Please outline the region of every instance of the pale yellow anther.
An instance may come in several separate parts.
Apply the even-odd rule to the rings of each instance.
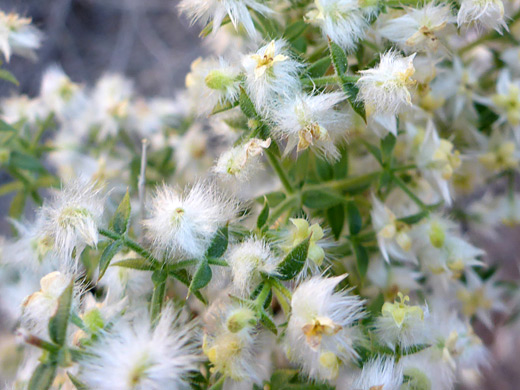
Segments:
[[[424,320],[424,313],[422,309],[418,306],[411,306],[406,303],[410,300],[408,296],[404,296],[400,291],[397,298],[393,303],[387,302],[383,305],[382,310],[383,316],[387,316],[391,317],[399,328],[403,325],[404,322],[407,317],[415,317]]]
[[[303,333],[306,337],[306,341],[312,349],[316,349],[320,346],[321,342],[323,336],[331,336],[337,334],[342,328],[342,326],[333,322],[330,318],[326,317],[316,317],[311,323],[305,324],[302,328]]]
[[[254,72],[256,78],[260,78],[273,67],[275,63],[284,61],[288,59],[288,57],[281,54],[275,55],[275,41],[273,40],[268,45],[263,56],[255,54],[250,57],[256,61],[256,67]]]

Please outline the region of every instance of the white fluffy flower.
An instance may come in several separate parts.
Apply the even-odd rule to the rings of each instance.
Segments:
[[[384,259],[389,263],[390,257],[394,257],[399,260],[412,261],[417,261],[412,250],[412,241],[410,235],[410,226],[405,223],[398,220],[395,214],[378,199],[372,194],[372,203],[373,207],[371,213],[373,227],[376,232],[378,244]]]
[[[186,76],[185,82],[191,101],[191,105],[196,113],[200,115],[207,115],[214,109],[216,105],[234,101],[238,95],[239,91],[239,85],[237,81],[238,70],[221,58],[219,60],[198,58],[191,65],[191,71]]]
[[[409,305],[409,297],[398,292],[398,297],[393,303],[387,302],[383,305],[381,312],[381,316],[376,319],[376,332],[380,340],[385,344],[394,349],[398,346],[404,349],[420,344],[428,343],[430,336],[430,331],[425,320],[429,315],[427,306],[422,307],[415,305]]]
[[[86,246],[96,246],[98,242],[98,227],[103,213],[104,198],[101,194],[97,183],[76,181],[64,186],[51,201],[44,203],[39,216],[42,222],[42,230],[43,236],[48,238],[53,244],[53,249],[64,262],[71,261],[74,249],[76,262]]]
[[[413,61],[415,54],[407,57],[403,57],[395,51],[389,51],[381,55],[380,63],[374,68],[366,70],[360,71],[361,76],[357,83],[359,90],[358,98],[365,103],[365,107],[368,115],[374,115],[374,119],[379,122],[395,135],[397,131],[395,115],[400,113],[412,105],[410,89],[416,84],[412,77],[415,72]]]
[[[298,152],[311,148],[328,160],[336,160],[341,156],[334,142],[346,137],[348,114],[334,109],[337,104],[346,98],[345,93],[337,93],[325,93],[317,95],[298,94],[273,111],[272,119],[276,125],[274,131],[276,136],[288,139],[286,153],[297,147]]]
[[[238,382],[243,386],[237,388],[247,388],[246,382],[260,382],[259,370],[258,352],[255,327],[257,322],[254,311],[247,307],[235,306],[228,307],[222,307],[208,319],[215,323],[208,325],[204,336],[203,351],[213,366],[211,371],[221,373],[233,381]]]
[[[314,8],[306,14],[306,20],[321,27],[324,36],[328,37],[346,50],[350,50],[354,49],[359,40],[363,38],[368,24],[366,12],[362,7],[360,0],[315,0]]]
[[[507,24],[505,23],[504,16],[504,6],[502,0],[462,0],[458,15],[457,20],[459,26],[475,22],[487,29],[491,29],[492,28],[499,32],[503,29],[508,30]]]
[[[334,292],[335,287],[344,279],[346,275],[335,277],[325,278],[320,276],[314,277],[300,284],[292,296],[291,306],[292,310],[287,329],[287,354],[290,359],[302,365],[303,369],[310,377],[320,379],[334,379],[338,376],[340,363],[357,356],[353,346],[353,341],[358,337],[354,323],[363,317],[363,303],[358,296],[349,295],[349,291]]]
[[[428,121],[426,133],[422,144],[416,156],[416,164],[423,175],[434,188],[443,198],[445,202],[449,205],[451,204],[451,198],[449,185],[455,170],[460,167],[461,162],[460,157],[460,153],[454,149],[454,145],[449,141],[445,139],[441,139],[438,135],[432,121]]]
[[[382,36],[398,44],[404,50],[408,52],[437,50],[439,43],[439,38],[447,25],[454,22],[454,18],[451,12],[450,6],[446,4],[438,4],[432,2],[419,9],[409,8],[405,14],[401,16],[387,21],[379,31]]]
[[[197,365],[200,359],[196,351],[196,346],[194,342],[196,334],[194,322],[187,323],[184,314],[174,311],[170,306],[162,311],[160,319],[153,328],[147,315],[139,315],[132,321],[122,320],[114,325],[112,329],[100,337],[89,349],[89,354],[81,363],[82,369],[81,380],[90,388],[102,390],[131,390],[135,389],[164,390],[168,389],[179,390],[187,387],[187,376],[189,372],[197,370]]]
[[[42,102],[56,115],[61,119],[68,118],[72,118],[82,110],[87,103],[86,98],[81,86],[72,82],[60,67],[56,66],[52,66],[47,69],[43,75],[40,94]]]
[[[254,138],[241,145],[236,146],[225,152],[220,156],[213,170],[215,172],[225,178],[234,178],[240,181],[246,181],[252,177],[254,173],[260,168],[260,157],[263,153],[263,151],[269,147],[271,143],[271,139],[264,140],[256,138]]]
[[[17,54],[32,59],[36,59],[35,50],[40,47],[42,38],[42,33],[35,27],[31,23],[31,18],[22,18],[18,15],[14,13],[7,14],[1,11],[0,12],[0,50],[5,57],[7,62],[9,62],[11,54]]]
[[[150,218],[144,221],[147,232],[147,236],[155,253],[161,256],[165,256],[167,261],[172,256],[178,255],[196,258],[201,258],[207,250],[219,228],[223,226],[235,215],[237,208],[236,202],[219,191],[214,184],[207,182],[198,182],[183,193],[177,191],[165,185],[157,189],[154,197],[151,202],[150,211]]]
[[[231,269],[232,275],[232,282],[235,289],[242,295],[246,295],[251,292],[251,288],[255,287],[261,280],[261,273],[274,274],[280,259],[273,254],[266,242],[254,238],[250,238],[245,241],[230,248],[226,257],[226,259]]]
[[[241,25],[245,28],[250,37],[256,38],[258,34],[255,29],[254,23],[248,8],[249,8],[261,14],[268,14],[272,12],[271,9],[257,0],[182,0],[179,5],[180,12],[187,14],[193,24],[198,21],[205,25],[211,21],[214,35],[221,25],[225,16],[228,15],[235,29]]]
[[[352,388],[358,390],[399,390],[403,381],[403,375],[401,366],[397,365],[392,358],[378,357],[365,363],[362,371],[354,381]]]
[[[288,99],[293,97],[300,88],[300,82],[298,76],[298,72],[302,66],[299,62],[291,58],[291,55],[288,50],[287,43],[283,40],[273,40],[268,44],[260,48],[256,53],[250,54],[244,56],[242,62],[243,67],[246,73],[246,83],[247,91],[253,102],[258,110],[264,113],[268,112],[279,103],[279,99]]]
[[[58,305],[58,300],[63,292],[71,282],[71,277],[65,274],[55,271],[44,276],[40,281],[40,290],[27,297],[22,304],[22,327],[40,336],[45,337],[48,326],[48,321],[56,312]]]

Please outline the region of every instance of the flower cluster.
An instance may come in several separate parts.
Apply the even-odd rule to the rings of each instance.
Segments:
[[[519,277],[503,274],[501,260],[510,245],[506,237],[520,222],[520,202],[516,183],[520,166],[520,3],[497,0],[417,1],[341,0],[181,0],[178,11],[203,27],[201,35],[220,51],[193,62],[184,87],[173,98],[139,97],[131,81],[118,74],[105,74],[92,86],[73,81],[57,65],[45,70],[37,96],[13,95],[0,101],[0,163],[3,201],[10,200],[9,219],[14,234],[0,238],[0,310],[3,316],[0,337],[0,375],[13,389],[115,389],[119,390],[214,389],[263,389],[449,390],[461,382],[474,386],[483,367],[490,364],[493,349],[480,336],[482,331],[517,336],[520,326]],[[43,36],[27,17],[0,12],[0,51],[8,64],[12,55],[35,57]],[[1,82],[14,81],[14,76],[2,67]]]

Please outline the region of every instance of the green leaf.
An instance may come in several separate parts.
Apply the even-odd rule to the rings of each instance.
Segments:
[[[337,241],[341,235],[343,229],[345,218],[344,205],[340,204],[326,210],[327,219],[332,230],[334,236]]]
[[[344,202],[344,198],[339,194],[330,190],[308,190],[303,193],[303,201],[304,205],[310,208],[317,209],[329,208],[335,206]]]
[[[111,267],[115,267],[115,266],[132,269],[144,271],[149,271],[154,269],[153,265],[146,259],[142,258],[132,258],[130,259],[126,259],[110,264]]]
[[[253,103],[252,102],[246,92],[242,87],[240,90],[239,101],[239,105],[242,111],[246,117],[251,118],[257,118],[257,113]]]
[[[429,214],[429,211],[422,211],[418,213],[397,219],[406,224],[411,225],[415,224],[419,222]]]
[[[288,41],[292,41],[299,37],[305,30],[308,26],[308,24],[302,20],[297,20],[297,21],[293,23],[288,26],[287,27],[283,35],[286,40]]]
[[[322,76],[326,73],[329,68],[331,64],[331,60],[330,56],[326,56],[313,63],[307,70],[306,73],[309,77],[313,78],[317,78]]]
[[[303,268],[307,259],[310,241],[310,236],[295,247],[284,259],[280,264],[278,270],[278,278],[282,280],[290,280],[294,278]]]
[[[72,305],[73,287],[73,282],[72,280],[59,297],[58,302],[58,306],[55,314],[51,318],[49,322],[49,335],[52,341],[61,346],[65,344],[68,324]]]
[[[226,101],[223,103],[217,103],[213,109],[210,115],[214,115],[223,112],[227,111],[235,107],[239,104],[238,100],[231,101],[233,102]]]
[[[49,363],[42,363],[37,366],[29,382],[27,389],[30,390],[46,390],[50,388],[53,382],[56,375],[57,369],[57,362],[51,362]]]
[[[22,191],[17,192],[12,201],[10,207],[9,212],[9,216],[14,219],[19,219],[23,213],[24,210],[27,197],[27,193],[23,190],[20,190]]]
[[[169,275],[170,275],[179,281],[186,286],[189,287],[190,283],[189,277],[187,272],[185,269],[181,269],[183,270],[168,271]],[[200,301],[206,305],[208,303],[206,299],[204,298],[200,292],[201,291],[194,291],[193,293]]]
[[[34,172],[43,173],[47,172],[46,168],[43,165],[38,159],[26,153],[15,150],[13,150],[10,154],[8,165],[11,167],[30,171]]]
[[[388,133],[388,134],[385,138],[381,139],[381,149],[382,153],[383,161],[387,161],[391,158],[393,150],[395,146],[397,138],[391,133]]]
[[[117,240],[111,243],[106,247],[101,256],[99,263],[99,273],[98,282],[102,278],[108,267],[112,259],[119,251],[123,245],[123,241]]]
[[[15,76],[10,72],[5,69],[0,69],[0,79],[2,79],[18,86],[19,84],[19,83]]]
[[[405,356],[408,355],[414,354],[422,351],[432,346],[428,344],[416,344],[418,345],[413,345],[409,347],[401,349],[401,355]]]
[[[356,259],[358,271],[361,277],[364,278],[366,274],[368,269],[369,259],[367,251],[365,247],[358,243],[352,243],[352,244]]]
[[[17,134],[18,132],[15,128],[4,121],[0,119],[0,132],[9,132]]]
[[[110,225],[115,232],[121,235],[126,232],[129,224],[129,220],[131,212],[131,209],[129,192],[128,189],[121,202],[118,207],[111,221]]]
[[[209,284],[211,280],[212,276],[212,272],[210,267],[206,259],[202,259],[199,264],[191,282],[189,288],[190,292],[197,291]]]
[[[267,221],[269,216],[269,210],[270,212],[269,206],[269,202],[268,204],[267,198],[264,198],[264,206],[257,219],[257,228],[259,228],[259,229],[263,227]]]
[[[361,231],[362,227],[362,218],[359,210],[356,205],[354,201],[348,201],[346,207],[347,211],[347,215],[349,227],[349,231],[351,235],[357,235]]]
[[[206,253],[206,257],[220,258],[225,252],[227,248],[228,244],[228,226],[224,226],[218,230],[209,248]]]
[[[345,148],[346,149],[342,150],[341,156],[339,160],[335,163],[333,167],[334,173],[334,177],[337,179],[343,179],[347,177],[348,175],[348,169],[349,163],[348,154],[348,150]]]
[[[322,158],[317,158],[316,161],[316,169],[319,176],[323,181],[328,181],[332,179],[333,179],[334,173],[333,167],[325,160],[321,159]]]
[[[363,142],[363,143],[367,149],[376,159],[379,163],[379,164],[383,165],[383,159],[381,153],[381,151],[375,146],[367,142]]]
[[[75,376],[69,372],[67,372],[67,374],[72,383],[76,388],[78,390],[88,390],[88,387],[83,383]]]
[[[343,91],[348,95],[348,100],[351,105],[353,109],[358,115],[362,117],[366,124],[366,112],[365,107],[363,102],[357,99],[358,94],[359,90],[355,82],[347,81],[342,84]]]
[[[265,311],[266,310],[261,310],[260,313],[260,322],[270,331],[274,334],[277,335],[277,328],[273,320]]]
[[[348,68],[348,63],[347,56],[344,50],[338,45],[329,39],[329,47],[331,59],[335,69],[337,75],[341,77],[347,72]]]

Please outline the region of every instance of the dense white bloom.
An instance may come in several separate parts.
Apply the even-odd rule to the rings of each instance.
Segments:
[[[64,186],[61,190],[57,192],[53,199],[45,203],[40,211],[39,217],[42,222],[42,235],[52,242],[54,251],[59,255],[61,260],[66,262],[71,261],[74,249],[76,262],[86,246],[96,246],[98,242],[98,227],[103,213],[104,198],[100,193],[100,189],[97,183],[93,182],[82,183],[80,180]]]
[[[27,297],[22,304],[22,327],[40,336],[46,336],[46,332],[48,327],[48,321],[56,312],[58,305],[58,299],[71,282],[71,277],[65,274],[55,271],[44,276],[40,281],[41,289]]]
[[[231,247],[226,255],[226,259],[231,269],[232,275],[232,282],[235,290],[242,295],[248,295],[251,291],[261,280],[261,274],[274,274],[280,260],[274,255],[266,242],[253,238],[249,238],[241,243]]]
[[[240,382],[247,388],[244,382],[259,382],[259,370],[257,358],[257,347],[255,326],[257,322],[254,311],[247,307],[235,306],[221,308],[211,319],[215,323],[212,330],[210,325],[204,335],[203,351],[213,366],[211,372],[218,372],[230,378],[236,382]]]
[[[168,305],[162,312],[158,323],[153,328],[147,315],[137,315],[134,320],[121,320],[99,338],[89,349],[89,353],[81,363],[82,368],[81,379],[90,388],[102,390],[131,390],[138,389],[163,390],[170,389],[179,390],[187,387],[187,376],[190,371],[195,371],[200,358],[197,354],[195,340],[196,334],[195,323],[187,322],[183,313],[176,312]]]
[[[367,273],[367,278],[372,282],[373,286],[367,288],[366,294],[373,293],[373,287],[376,287],[382,291],[385,297],[395,298],[395,294],[399,291],[407,292],[419,290],[421,286],[418,281],[423,276],[421,273],[409,268],[402,266],[398,266],[384,262],[380,255],[371,257]],[[380,293],[377,289],[375,293]]]
[[[452,389],[455,381],[455,374],[445,359],[442,358],[443,353],[436,348],[431,347],[415,354],[405,356],[399,361],[402,367],[403,373],[407,378],[407,385],[406,389],[418,389],[441,390]]]
[[[353,383],[353,389],[360,390],[399,390],[403,381],[403,374],[401,366],[397,365],[392,358],[379,357],[365,363],[362,371]]]
[[[5,57],[7,62],[9,62],[11,54],[17,54],[32,59],[36,59],[35,50],[39,48],[42,40],[42,33],[35,27],[31,23],[31,18],[22,18],[18,15],[14,13],[7,14],[1,11],[0,12],[0,50]]]
[[[347,133],[347,124],[348,114],[334,109],[337,104],[346,98],[344,93],[338,92],[336,93],[327,93],[316,95],[298,94],[272,112],[272,119],[275,123],[274,134],[281,138],[288,138],[286,153],[293,150],[296,146],[298,153],[310,147],[325,158],[329,160],[335,160],[339,158],[340,154],[334,142],[345,138]]]
[[[264,140],[256,138],[254,138],[241,145],[236,146],[225,152],[218,159],[213,171],[225,178],[235,178],[239,181],[246,181],[252,177],[254,173],[260,168],[260,157],[263,153],[263,151],[269,147],[271,143],[271,139]]]
[[[520,140],[520,79],[512,80],[510,72],[506,70],[500,73],[497,80],[496,94],[491,96],[491,106],[496,109],[500,116],[499,122],[506,122],[511,125],[514,131],[516,139]]]
[[[423,344],[429,341],[430,337],[430,331],[428,325],[425,321],[428,317],[429,312],[426,306],[422,307],[415,305],[409,305],[410,298],[398,292],[398,297],[393,303],[387,302],[383,305],[381,312],[381,316],[376,319],[376,332],[383,343],[394,349],[399,345],[403,350],[418,344]]]
[[[450,6],[446,4],[438,4],[431,2],[418,9],[413,8],[409,8],[405,14],[397,18],[388,20],[378,31],[384,37],[398,44],[404,50],[408,52],[423,51],[436,51],[439,45],[439,39],[447,25],[454,22],[454,18],[451,12]]]
[[[14,123],[21,121],[30,125],[34,126],[38,120],[44,120],[49,114],[49,110],[42,102],[40,98],[30,98],[24,94],[20,96],[14,96],[1,100],[1,118],[8,123]]]
[[[272,12],[269,8],[260,1],[256,0],[182,0],[179,5],[180,11],[187,14],[193,23],[199,21],[205,25],[211,21],[214,35],[221,25],[225,16],[229,17],[235,29],[238,29],[239,25],[243,25],[250,37],[255,38],[259,35],[255,29],[253,20],[248,9],[249,8],[261,14],[268,14]]]
[[[268,112],[279,103],[279,99],[288,99],[293,97],[300,88],[300,82],[298,76],[298,72],[302,66],[299,62],[291,58],[286,42],[283,40],[273,40],[268,44],[260,48],[256,53],[245,55],[242,61],[242,65],[246,73],[246,83],[247,91],[253,102],[258,110],[264,113]]]
[[[223,104],[227,102],[233,102],[237,97],[239,93],[239,86],[237,78],[239,73],[237,68],[234,67],[221,58],[219,60],[198,58],[191,65],[191,71],[186,75],[185,84],[191,99],[191,104],[195,112],[200,115],[210,114],[217,104]]]
[[[144,221],[147,236],[155,253],[170,261],[172,256],[176,255],[200,258],[204,255],[216,233],[219,227],[223,226],[235,215],[237,208],[236,202],[219,191],[214,184],[207,182],[198,182],[183,193],[177,191],[166,185],[157,188],[155,195],[151,202],[150,209],[150,217]]]
[[[42,80],[40,95],[43,103],[54,113],[60,118],[69,118],[79,114],[86,104],[86,97],[81,86],[72,82],[60,67],[56,66],[52,66],[44,72]]]
[[[502,0],[462,0],[458,15],[457,20],[459,26],[475,22],[487,29],[491,29],[492,28],[501,33],[502,29],[508,30],[507,24],[505,23],[504,16],[504,6]]]
[[[391,257],[401,260],[416,261],[415,255],[412,250],[412,241],[409,234],[410,226],[403,222],[398,220],[395,214],[378,199],[372,194],[372,209],[371,214],[373,227],[377,234],[378,245],[385,260],[389,262]]]
[[[441,139],[438,135],[435,129],[432,121],[428,121],[426,133],[422,144],[416,156],[416,164],[423,175],[434,188],[443,198],[445,202],[449,205],[451,204],[451,198],[449,184],[454,172],[461,165],[460,153],[454,149],[454,145],[449,141],[445,139]]]
[[[357,82],[359,89],[358,99],[364,102],[366,110],[368,115],[374,115],[374,119],[395,135],[397,131],[395,115],[400,113],[412,105],[410,90],[416,84],[412,77],[415,72],[413,61],[415,54],[407,57],[403,57],[395,51],[389,51],[381,55],[380,62],[375,68],[360,71],[361,76]]]
[[[352,343],[359,337],[356,333],[355,322],[363,317],[363,303],[358,296],[350,295],[348,290],[334,292],[335,287],[344,279],[346,275],[342,276],[325,278],[320,276],[314,277],[300,284],[293,294],[291,304],[292,311],[287,330],[287,354],[290,359],[302,365],[303,369],[310,377],[320,379],[335,379],[339,372],[340,363],[357,356]]]
[[[501,298],[504,292],[502,288],[496,285],[496,275],[484,281],[477,275],[475,271],[469,269],[465,271],[466,284],[460,284],[456,294],[461,306],[463,314],[468,317],[476,316],[480,321],[490,329],[494,328],[491,316],[491,312],[500,312],[504,313],[508,311],[507,306],[503,303]]]
[[[317,25],[321,28],[323,35],[347,50],[354,49],[359,40],[363,38],[365,31],[368,26],[367,16],[360,0],[315,0],[314,3],[315,8],[308,12],[305,17],[307,21]]]

